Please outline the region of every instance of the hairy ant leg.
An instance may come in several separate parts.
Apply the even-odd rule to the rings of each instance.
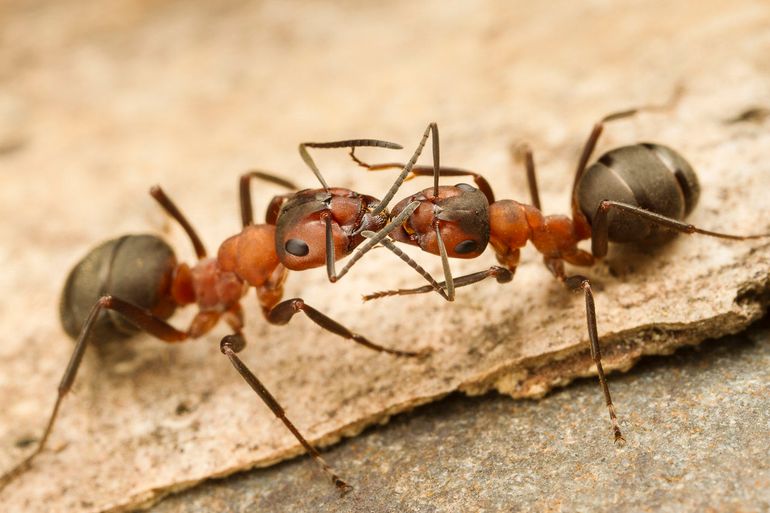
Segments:
[[[597,370],[598,377],[609,413],[616,444],[624,441],[619,425],[602,364],[594,298],[590,282],[586,277],[578,275],[567,276],[565,271],[564,260],[575,265],[590,266],[595,262],[591,254],[577,248],[576,244],[580,238],[576,224],[574,220],[561,219],[554,221],[565,227],[563,233],[559,236],[561,249],[551,251],[557,254],[564,252],[559,258],[553,258],[548,256],[549,251],[545,251],[544,263],[554,276],[570,290],[584,292],[586,308],[586,319],[590,353]],[[525,163],[525,167],[532,204],[539,212],[541,208],[533,153],[528,144],[524,143],[512,148],[512,154],[516,160],[523,159]],[[601,121],[606,121],[629,115],[635,111],[624,111],[623,113],[607,116]],[[595,138],[589,151],[584,151],[583,155],[587,160],[595,145]],[[544,218],[547,227],[549,217]],[[541,246],[537,249],[545,249]]]
[[[468,176],[472,177],[477,187],[487,198],[490,204],[495,201],[494,193],[489,183],[484,176],[474,171],[455,167],[439,166],[439,175],[443,177],[452,176]],[[375,171],[393,169],[402,169],[405,164],[395,163],[369,164],[362,160],[354,154],[354,150],[351,150],[349,155],[359,166],[371,171]],[[433,166],[415,165],[412,169],[410,174],[405,181],[408,181],[418,176],[434,176],[435,171]]]
[[[370,349],[398,356],[413,357],[425,356],[429,350],[417,351],[406,351],[389,348],[375,343],[363,336],[352,331],[304,302],[303,298],[291,298],[276,305],[267,313],[266,318],[271,324],[284,325],[288,323],[296,313],[302,312],[318,326],[334,334],[357,343]]]
[[[512,281],[514,274],[511,270],[498,266],[493,266],[488,269],[454,278],[454,287],[458,288],[474,284],[489,278],[495,278],[498,283],[506,283]],[[432,286],[425,286],[408,289],[400,289],[379,291],[364,295],[362,300],[367,301],[391,296],[412,295],[432,292],[436,289]],[[437,285],[443,288],[445,283],[441,282]],[[387,244],[392,244],[388,240]]]
[[[131,297],[138,293],[143,302],[155,305],[151,308],[146,308],[111,294],[103,295],[92,305],[81,323],[73,319],[77,316],[73,304],[74,298],[67,295],[80,277],[71,274],[65,288],[63,304],[68,304],[69,308],[61,310],[65,329],[73,336],[77,335],[76,343],[57,390],[57,398],[43,434],[34,451],[17,465],[0,477],[0,489],[28,468],[36,456],[43,450],[53,428],[63,399],[71,389],[86,350],[95,332],[102,333],[107,312],[114,312],[126,320],[136,329],[142,330],[163,341],[171,343],[181,342],[204,335],[215,325],[221,316],[225,316],[232,324],[242,323],[240,308],[236,303],[227,312],[209,311],[199,311],[186,331],[180,331],[163,320],[173,312],[173,307],[169,308],[169,300],[161,298],[170,290],[156,290],[156,297],[149,297],[136,288],[127,288],[126,293]],[[134,259],[137,252],[152,250],[158,252],[160,262],[146,262],[140,266],[151,275],[151,279],[157,279],[170,289],[176,261],[169,249],[160,240],[150,236],[125,236],[104,244],[95,250],[109,256],[112,262],[122,250]],[[195,230],[181,211],[158,185],[150,189],[151,195],[171,217],[177,221],[187,234],[199,259],[205,259],[207,252]],[[176,271],[189,279],[189,267],[182,265]]]
[[[187,234],[193,245],[197,258],[202,259],[208,255],[204,245],[195,230],[187,219],[172,200],[167,196],[160,186],[156,185],[150,189],[150,194],[172,218],[176,220]]]
[[[371,139],[352,139],[329,142],[310,142],[300,143],[298,149],[301,157],[305,163],[311,170],[319,181],[324,189],[328,191],[330,189],[307,149],[309,148],[324,149],[344,148],[367,147],[377,147],[389,149],[404,149],[399,144],[381,140]],[[389,200],[382,199],[386,207]]]
[[[331,282],[335,282],[344,276],[350,269],[362,256],[404,222],[420,204],[412,202],[405,209],[362,245],[358,248],[340,271],[336,271],[336,262],[334,242],[332,231],[332,217],[329,213],[323,216],[326,226],[326,264],[328,277]],[[395,181],[378,205],[372,210],[372,215],[377,215],[385,210],[401,185],[414,166],[424,147],[430,134],[433,133],[433,145],[434,159],[438,154],[437,128],[435,123],[431,123],[426,129],[421,140],[413,154],[412,158],[408,161]],[[321,148],[329,148],[350,147],[352,152],[357,146],[375,146],[389,148],[400,148],[400,146],[385,141],[373,140],[352,140],[329,143],[304,143],[300,145],[300,153],[307,164],[323,184],[326,184],[312,159],[307,152],[306,147]]]
[[[428,189],[403,201],[395,207],[397,211],[405,202],[418,201],[432,209],[414,213],[416,217],[424,217],[429,211],[434,213],[430,229],[432,233],[429,244],[435,244],[431,252],[440,256],[445,280],[439,283],[423,270],[417,271],[428,280],[431,286],[372,294],[364,297],[370,299],[392,295],[403,295],[427,292],[433,290],[449,301],[454,301],[455,280],[452,275],[448,257],[457,257],[470,258],[481,252],[486,246],[488,235],[482,237],[483,241],[463,236],[470,232],[488,232],[488,228],[472,225],[462,220],[467,219],[469,214],[479,219],[484,219],[489,205],[494,199],[494,194],[486,179],[478,173],[464,169],[443,167],[440,164],[440,152],[437,126],[433,122],[428,127],[433,136],[433,166],[413,166],[396,163],[376,164],[368,164],[356,156],[354,147],[350,152],[351,158],[360,166],[370,170],[378,170],[399,168],[412,169],[408,178],[419,176],[433,176],[434,180],[432,191]],[[439,188],[439,179],[442,174],[446,176],[472,176],[479,190],[464,184],[460,184],[446,191]],[[510,281],[512,273],[505,276],[494,266],[487,270],[475,273],[458,279],[464,285],[495,275],[500,282]],[[382,245],[389,249],[413,268],[418,269],[416,263],[388,241],[381,241]],[[411,217],[402,226],[407,233],[394,238],[399,241],[422,245],[414,240],[403,240],[410,237],[409,233],[428,229],[424,226],[418,230],[406,227],[412,222]],[[450,252],[447,248],[446,241],[445,225],[449,225],[453,245]],[[427,129],[423,141],[428,134]],[[372,235],[364,233],[368,238]]]
[[[402,224],[418,207],[419,203],[413,202],[379,231],[357,248],[355,252],[346,263],[344,267],[338,272],[336,271],[335,260],[334,238],[332,232],[332,220],[331,215],[323,216],[326,226],[326,261],[327,273],[329,280],[333,283],[342,278],[352,267],[366,253],[379,242],[387,237],[391,232]]]
[[[309,305],[301,298],[294,298],[281,301],[283,294],[283,286],[287,273],[286,269],[279,267],[268,280],[256,289],[258,299],[262,308],[263,317],[270,323],[276,325],[285,325],[289,323],[296,313],[302,312],[313,322],[320,327],[334,334],[373,350],[397,356],[414,357],[420,357],[426,355],[430,349],[415,352],[392,349],[373,342],[361,335],[350,330],[343,325],[327,316]]]
[[[150,312],[122,299],[108,295],[100,298],[93,306],[85,321],[57,390],[57,398],[43,434],[34,451],[17,465],[0,477],[0,489],[4,488],[7,483],[26,470],[38,454],[42,452],[54,426],[62,401],[70,390],[75,379],[99,315],[106,310],[110,310],[120,314],[142,330],[154,337],[168,343],[175,343],[201,336],[211,329],[219,318],[219,313],[214,314],[214,320],[209,313],[200,312],[194,319],[187,331],[178,330]]]
[[[579,158],[574,177],[571,195],[572,216],[578,231],[581,235],[581,240],[589,237],[591,226],[585,214],[580,207],[579,189],[589,161],[603,132],[605,123],[632,117],[641,112],[656,112],[672,110],[678,103],[684,91],[682,86],[678,85],[674,90],[670,98],[665,103],[656,105],[647,105],[610,113],[602,117],[599,121],[595,123],[584,145]]]
[[[450,300],[445,290],[446,282],[437,282],[432,275],[388,239],[384,237],[379,243],[388,249],[408,265],[414,269],[431,284],[413,290],[419,291],[414,293],[424,293],[436,291],[445,299]],[[367,295],[363,296],[363,300],[375,299],[387,295],[399,295],[387,293],[380,295],[382,293],[375,293],[375,296]],[[375,236],[374,232],[369,231],[362,232],[363,237],[371,238]],[[398,292],[396,291],[388,291],[391,292]]]
[[[300,189],[292,182],[281,177],[259,170],[252,170],[243,174],[239,179],[239,193],[241,216],[243,228],[253,224],[253,207],[250,184],[252,180],[259,179],[273,184],[278,185],[291,191],[296,191]],[[273,219],[277,214],[277,210],[272,208],[273,203],[266,216],[270,219],[272,211]],[[274,220],[272,223],[268,222],[270,224],[274,224]]]
[[[342,278],[361,257],[402,223],[414,210],[418,205],[414,204],[406,206],[406,209],[381,228],[362,245],[357,248],[355,252],[340,271],[336,271],[337,250],[335,246],[334,229],[334,213],[328,209],[321,213],[321,218],[325,224],[325,258],[328,280],[334,282]],[[313,159],[308,152],[308,148],[350,148],[352,152],[357,147],[379,147],[391,149],[401,149],[400,145],[376,139],[353,139],[332,142],[318,143],[301,143],[298,148],[302,157],[327,192],[331,192]],[[437,130],[434,124],[430,124],[426,130],[420,143],[414,153],[412,158],[404,167],[402,171],[381,201],[377,202],[369,212],[369,219],[373,219],[387,215],[387,206],[413,167],[423,148],[431,131]],[[297,253],[303,253],[305,246],[299,245],[295,248]],[[354,235],[367,230],[365,222]],[[425,271],[415,268],[423,276]],[[436,150],[434,142],[434,154]]]
[[[562,259],[545,259],[546,265],[556,278],[568,288],[573,291],[583,291],[585,298],[586,319],[591,357],[596,367],[598,376],[610,417],[615,443],[621,443],[625,441],[620,430],[615,409],[605,375],[602,363],[600,344],[598,333],[596,311],[593,293],[589,279],[580,275],[566,276],[564,265]]]
[[[289,430],[342,494],[349,492],[353,488],[338,476],[335,470],[326,462],[315,447],[311,445],[286,415],[282,406],[249,368],[236,354],[244,348],[246,344],[242,334],[238,332],[224,337],[220,344],[221,351],[230,361],[233,366],[246,382],[270,409],[273,413]]]
[[[747,240],[764,238],[770,236],[770,234],[737,235],[718,232],[702,229],[690,224],[631,205],[614,201],[605,200],[600,203],[592,222],[592,233],[591,240],[593,257],[600,258],[606,256],[608,250],[609,234],[609,213],[613,210],[624,212],[664,228],[687,234],[697,233],[712,237],[733,240]]]
[[[524,161],[529,191],[532,204],[536,209],[541,210],[541,203],[537,181],[535,163],[532,149],[528,143],[519,143],[511,147],[511,154],[515,161]]]

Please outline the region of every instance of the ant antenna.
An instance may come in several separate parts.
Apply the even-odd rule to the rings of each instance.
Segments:
[[[308,142],[299,144],[298,149],[301,157],[306,164],[313,172],[327,193],[329,191],[329,187],[317,166],[307,150],[307,148],[321,148],[325,149],[342,147],[353,148],[361,146],[372,147],[378,147],[390,149],[404,149],[401,145],[391,142],[373,139],[355,139],[353,140],[347,140],[319,143]]]

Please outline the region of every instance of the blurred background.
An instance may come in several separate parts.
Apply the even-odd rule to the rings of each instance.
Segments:
[[[165,232],[185,261],[192,257],[188,242],[147,196],[149,186],[160,182],[191,219],[211,250],[239,227],[235,179],[253,166],[285,176],[307,188],[317,185],[295,152],[299,141],[373,137],[397,141],[407,149],[395,154],[365,153],[373,160],[405,159],[431,120],[441,127],[442,163],[483,171],[501,197],[526,199],[525,178],[510,160],[509,145],[527,140],[535,150],[544,205],[549,212],[566,212],[572,168],[590,127],[603,114],[632,106],[665,102],[679,85],[686,91],[674,114],[639,118],[613,127],[601,149],[647,137],[666,141],[707,170],[703,188],[711,191],[698,222],[742,233],[767,223],[767,109],[770,104],[770,5],[765,1],[483,1],[478,2],[234,1],[8,1],[0,3],[0,246],[0,321],[4,342],[0,347],[0,442],[14,451],[2,455],[2,469],[24,453],[15,442],[38,431],[71,347],[58,327],[56,299],[68,268],[95,242],[127,232]],[[613,381],[636,433],[625,450],[612,448],[594,382],[582,384],[537,403],[512,402],[507,398],[450,398],[333,450],[329,457],[360,489],[340,501],[306,458],[183,493],[157,506],[157,511],[459,511],[766,511],[770,504],[766,441],[768,434],[768,336],[763,327],[749,333],[651,364]],[[254,402],[218,356],[214,337],[174,353],[145,338],[109,372],[92,360],[53,447],[63,452],[44,461],[50,470],[3,492],[8,511],[117,511],[150,504],[164,494],[249,465],[246,455],[231,466],[227,458],[258,449],[232,440],[223,444],[216,424],[228,425],[228,416],[194,420],[212,428],[190,435],[190,420],[169,418],[179,400],[194,404],[207,392]],[[362,329],[392,328],[395,340],[425,344],[456,314],[437,301],[423,333],[399,319],[417,303],[388,304],[362,315],[358,299],[393,261],[376,253],[367,269],[337,285],[333,302],[323,271],[292,276],[286,297],[299,294],[341,319],[361,320]],[[254,360],[279,390],[290,388],[302,365],[325,357],[327,348],[280,352],[299,338],[312,345],[318,334],[311,328],[266,329],[254,314]],[[365,173],[350,165],[342,151],[316,157],[329,183],[377,196],[393,181],[388,173]],[[551,282],[532,253],[520,269],[522,284]],[[463,310],[484,318],[498,294],[492,285]],[[159,447],[153,456],[107,458],[117,440],[132,455],[149,443]],[[565,314],[575,331],[584,330],[578,299]],[[89,447],[67,452],[66,441],[97,432]],[[163,447],[183,447],[190,458],[208,460],[201,470],[174,452],[164,455]],[[256,190],[257,213],[277,190]],[[741,266],[734,254],[718,253],[724,265]],[[409,271],[396,270],[393,279],[412,283]],[[504,301],[526,300],[524,285]],[[307,421],[322,434],[327,417]],[[379,360],[367,359],[365,369],[377,369]],[[373,393],[386,386],[372,376]],[[457,272],[481,267],[458,263]],[[650,319],[650,323],[669,314],[665,308]],[[727,189],[741,183],[740,197]],[[313,398],[295,402],[297,412]],[[347,361],[352,376],[358,363]]]

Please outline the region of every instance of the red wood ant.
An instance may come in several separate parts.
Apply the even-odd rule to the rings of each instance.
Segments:
[[[742,240],[766,237],[770,234],[740,236],[701,229],[682,221],[694,208],[699,198],[700,186],[694,170],[679,153],[662,144],[642,143],[609,150],[591,165],[587,166],[606,122],[632,116],[642,109],[655,110],[661,107],[644,107],[607,115],[595,124],[583,148],[576,170],[571,195],[572,218],[562,215],[542,215],[532,150],[526,145],[518,150],[524,157],[532,205],[510,200],[495,200],[487,181],[475,172],[455,168],[421,166],[412,167],[412,176],[433,174],[434,185],[406,198],[393,207],[393,216],[415,202],[421,204],[391,236],[392,240],[420,247],[424,251],[441,256],[445,280],[440,285],[443,297],[452,301],[455,287],[466,286],[494,276],[500,283],[511,281],[519,261],[521,249],[529,240],[543,256],[545,265],[555,277],[569,289],[584,292],[590,350],[609,412],[615,442],[624,441],[602,366],[593,293],[589,279],[581,275],[567,275],[564,262],[578,266],[590,266],[606,255],[609,241],[620,243],[658,244],[678,233],[697,233],[725,239]],[[493,266],[486,270],[455,278],[451,274],[448,258],[474,258],[482,254],[489,242],[493,246],[498,262],[504,267]],[[435,290],[435,285],[414,288],[382,291],[364,296],[365,301],[389,296],[425,293]],[[439,187],[439,175],[472,176],[479,189],[466,184]],[[358,164],[370,170],[380,170],[404,166],[391,163],[371,165],[355,157],[355,148],[351,148],[350,155]],[[591,238],[591,253],[577,247],[577,242]],[[381,243],[391,248],[394,244],[385,238]],[[434,145],[439,134],[434,124]]]
[[[398,356],[418,356],[425,353],[387,348],[351,331],[298,298],[281,301],[288,270],[303,270],[326,265],[329,280],[333,282],[343,277],[362,255],[404,222],[419,204],[406,205],[392,220],[386,207],[420,155],[428,136],[427,129],[420,145],[382,201],[347,189],[329,187],[308,152],[308,148],[374,147],[400,149],[401,145],[373,139],[361,139],[322,143],[304,143],[299,146],[300,154],[323,186],[319,189],[307,189],[274,197],[267,208],[266,224],[254,224],[250,185],[252,180],[259,179],[293,190],[298,190],[291,182],[261,171],[251,171],[241,176],[239,183],[242,231],[222,243],[215,258],[211,258],[191,224],[159,186],[153,187],[149,192],[165,211],[180,224],[190,239],[198,259],[192,267],[178,262],[170,245],[154,235],[126,235],[106,241],[90,251],[70,272],[63,290],[60,306],[61,322],[67,334],[76,340],[76,345],[59,385],[57,398],[42,436],[33,452],[15,467],[0,476],[0,489],[30,466],[33,460],[44,448],[56,420],[62,400],[70,390],[89,343],[126,338],[141,330],[165,342],[174,343],[201,337],[223,319],[234,332],[221,340],[220,347],[237,371],[321,467],[340,491],[345,492],[351,488],[325,461],[288,418],[280,404],[237,355],[247,345],[242,332],[244,322],[240,301],[250,287],[255,287],[265,320],[272,324],[285,325],[297,312],[302,312],[321,328],[374,350]],[[177,308],[196,303],[198,311],[187,330],[180,330],[165,322]],[[335,261],[353,253],[352,257],[338,273],[335,268]],[[367,240],[361,232],[376,233]]]

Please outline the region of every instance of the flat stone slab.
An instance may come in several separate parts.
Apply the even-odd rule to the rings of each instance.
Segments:
[[[30,441],[40,435],[72,346],[57,324],[58,295],[68,269],[94,244],[123,233],[165,233],[183,261],[192,259],[189,243],[146,194],[149,186],[160,182],[198,229],[211,249],[238,229],[236,176],[254,166],[278,172],[308,188],[317,186],[295,151],[298,141],[374,137],[399,141],[404,152],[365,152],[369,160],[407,159],[428,121],[441,125],[443,164],[473,168],[488,177],[499,198],[527,198],[523,172],[510,161],[509,145],[525,139],[535,150],[545,213],[566,213],[573,166],[592,123],[608,111],[665,101],[680,84],[686,92],[671,113],[647,114],[609,126],[599,151],[641,140],[662,141],[685,154],[700,174],[703,194],[690,222],[705,228],[736,233],[770,232],[767,119],[743,114],[770,105],[768,9],[762,2],[738,2],[727,11],[717,2],[704,2],[697,12],[685,3],[650,8],[629,17],[626,5],[581,6],[565,1],[559,8],[501,2],[492,10],[399,3],[381,6],[217,4],[195,10],[173,2],[158,8],[129,3],[89,10],[72,1],[42,7],[4,6],[3,34],[11,45],[0,45],[0,227],[0,289],[6,291],[0,314],[5,341],[0,348],[0,469],[9,468],[30,450]],[[298,297],[378,342],[406,349],[434,348],[425,360],[398,359],[356,347],[299,318],[286,327],[267,327],[252,296],[244,300],[250,345],[241,356],[286,408],[289,416],[316,445],[329,445],[399,413],[455,392],[481,394],[494,389],[514,397],[540,397],[553,387],[594,372],[587,350],[583,296],[565,292],[528,250],[512,284],[485,283],[460,291],[453,305],[434,295],[360,304],[359,295],[373,290],[420,284],[413,272],[384,250],[373,251],[338,284],[329,284],[323,269],[291,274],[285,297]],[[242,381],[218,350],[225,326],[200,340],[172,347],[141,336],[125,345],[89,351],[45,453],[0,496],[6,511],[122,511],[151,504],[163,496],[207,479],[291,458],[302,452],[294,439]],[[643,354],[667,353],[681,345],[740,330],[763,314],[768,301],[770,243],[683,237],[659,249],[614,248],[604,262],[584,272],[594,285],[606,369],[627,369]],[[317,157],[329,183],[381,197],[394,175],[360,171],[340,152]],[[453,264],[456,275],[494,265],[492,255]],[[276,189],[256,190],[256,210],[261,213]],[[436,275],[441,271],[436,257],[410,252]],[[429,184],[407,181],[399,198]],[[174,316],[174,325],[187,326],[192,310]],[[597,402],[596,416],[607,416]]]
[[[627,444],[615,448],[605,440],[606,420],[596,412],[601,402],[593,379],[583,380],[540,401],[516,401],[497,396],[470,399],[452,396],[392,420],[326,452],[323,456],[355,482],[355,492],[341,499],[322,479],[309,457],[219,480],[166,499],[152,509],[154,513],[186,513],[272,511],[384,512],[539,511],[613,512],[620,511],[700,512],[704,511],[759,512],[770,509],[770,469],[765,442],[770,434],[770,331],[766,327],[680,350],[671,357],[649,357],[626,375],[615,376],[613,390],[622,407]]]

